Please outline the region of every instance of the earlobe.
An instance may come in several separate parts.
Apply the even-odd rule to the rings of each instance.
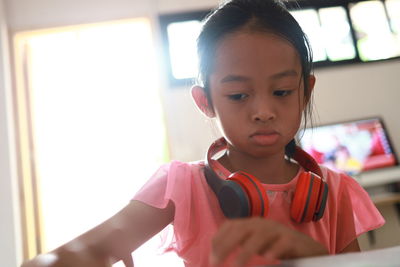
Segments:
[[[203,87],[196,85],[191,88],[191,92],[194,102],[195,100],[196,105],[203,114],[210,118],[216,117],[215,116],[214,111],[209,102],[208,99],[207,95]]]

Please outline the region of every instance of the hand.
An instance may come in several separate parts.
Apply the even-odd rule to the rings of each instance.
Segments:
[[[228,220],[222,225],[212,241],[212,249],[210,257],[210,261],[212,265],[216,265],[220,264],[234,251],[239,248],[239,252],[235,260],[236,266],[244,266],[253,255],[260,255],[271,260],[296,258],[326,254],[328,254],[327,249],[307,235],[289,228],[275,221],[259,217],[239,219]]]
[[[24,263],[21,267],[112,267],[111,259],[99,258],[92,254],[87,251],[80,249],[72,249],[63,247],[55,252],[47,254],[43,254],[36,257],[31,260]]]
[[[134,265],[127,239],[119,229],[115,229],[102,236],[102,238],[97,240],[105,240],[102,242],[94,243],[89,241],[90,239],[77,238],[63,245],[52,252],[40,255],[25,263],[20,267],[111,267],[114,262],[120,260],[124,263],[125,267],[134,267]],[[96,235],[99,238],[99,234]]]

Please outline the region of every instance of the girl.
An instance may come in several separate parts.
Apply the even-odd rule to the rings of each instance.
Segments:
[[[300,126],[303,112],[305,121],[310,114],[310,101],[316,78],[312,74],[312,56],[307,39],[298,24],[282,4],[274,0],[232,0],[213,12],[206,20],[198,41],[201,85],[192,87],[192,96],[198,108],[207,116],[216,120],[224,138],[211,145],[206,161],[186,163],[176,161],[163,165],[125,208],[105,222],[52,252],[39,256],[23,265],[24,267],[41,266],[107,266],[121,259],[127,267],[133,266],[131,252],[170,223],[174,225],[174,240],[168,248],[177,252],[187,266],[246,266],[275,263],[283,259],[359,251],[357,236],[384,224],[384,220],[370,200],[367,194],[352,178],[318,166],[295,145],[294,138]],[[217,151],[224,151],[221,157],[214,158]]]

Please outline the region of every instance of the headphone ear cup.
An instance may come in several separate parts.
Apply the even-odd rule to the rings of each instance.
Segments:
[[[264,217],[268,215],[269,203],[266,191],[262,185],[258,180],[258,179],[251,175],[247,173],[239,171],[232,174],[228,177],[228,180],[233,181],[237,183],[242,187],[248,198],[250,203],[250,216],[260,216]]]
[[[225,216],[230,219],[235,218],[249,217],[251,214],[251,206],[250,201],[244,188],[238,183],[234,181],[230,180],[223,181],[223,185],[217,193],[217,197],[221,208]]]
[[[317,210],[313,219],[315,221],[321,219],[324,213],[328,196],[328,184],[324,182],[323,182],[322,186],[322,190],[321,190],[318,203]]]
[[[311,172],[304,172],[300,174],[297,183],[296,188],[292,202],[291,207],[291,216],[294,221],[298,223],[306,222],[310,222],[314,217],[314,216],[317,211],[317,206],[322,203],[319,202],[322,184],[323,180]]]
[[[227,218],[233,218],[246,217],[250,216],[251,205],[249,200],[247,194],[240,184],[234,181],[222,179],[211,169],[209,165],[206,165],[204,169],[204,174],[207,182],[210,187],[215,194],[219,203],[221,209],[224,214]]]

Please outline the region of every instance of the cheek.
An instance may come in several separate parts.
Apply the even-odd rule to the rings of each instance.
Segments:
[[[293,105],[289,108],[282,110],[281,117],[282,120],[285,121],[286,125],[290,130],[290,134],[296,134],[301,124],[302,116],[302,111],[297,102],[297,100],[295,104],[294,102]]]
[[[293,127],[292,134],[293,136],[296,135],[299,130],[299,129],[301,125],[302,115],[301,113],[297,116],[296,121],[292,124],[294,125]]]
[[[213,99],[213,107],[218,119],[220,120],[227,121],[225,120],[230,119],[233,117],[237,114],[237,110],[231,105],[227,102],[227,100],[220,96],[215,96]]]
[[[297,94],[296,96],[291,99],[290,104],[288,103],[289,104],[292,115],[292,118],[296,120],[301,120],[302,116],[303,116],[303,112],[306,106],[306,102],[305,104],[304,101],[303,91],[300,91],[301,95]]]
[[[234,113],[230,111],[226,110],[219,110],[216,112],[216,116],[217,122],[218,124],[221,129],[226,129],[233,128],[234,125],[232,123],[235,119]]]

